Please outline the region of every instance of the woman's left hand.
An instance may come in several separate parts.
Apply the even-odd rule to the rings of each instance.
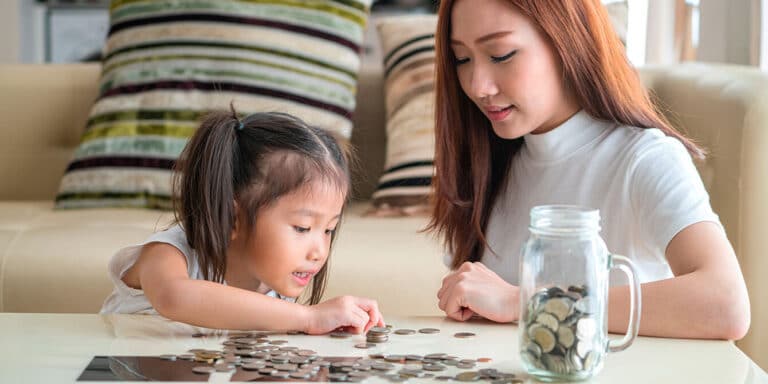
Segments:
[[[496,322],[510,322],[516,320],[519,316],[519,288],[509,284],[483,264],[479,262],[465,262],[455,271],[449,274],[443,279],[442,286],[438,292],[439,308],[445,312],[447,316],[456,320],[464,321],[476,314]]]

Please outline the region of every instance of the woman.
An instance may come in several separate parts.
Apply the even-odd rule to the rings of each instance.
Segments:
[[[440,308],[451,318],[465,320],[476,314],[498,322],[515,321],[519,315],[518,267],[521,247],[527,237],[528,213],[533,206],[547,204],[572,204],[601,209],[603,238],[611,251],[630,257],[638,269],[642,287],[642,312],[640,334],[673,337],[741,339],[749,328],[749,304],[745,285],[736,258],[691,159],[705,155],[699,147],[672,128],[654,108],[630,64],[599,0],[442,0],[440,6],[436,44],[437,66],[435,204],[430,229],[442,236],[451,257],[452,273],[445,277],[438,295]],[[629,287],[613,286],[609,293],[609,332],[625,332],[628,323]]]

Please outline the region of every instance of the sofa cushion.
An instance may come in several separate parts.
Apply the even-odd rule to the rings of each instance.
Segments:
[[[164,1],[115,1],[110,10],[111,26],[105,46],[99,96],[91,111],[81,142],[61,182],[56,202],[59,208],[88,207],[131,207],[170,208],[171,168],[202,115],[212,109],[227,108],[231,101],[241,113],[273,110],[295,114],[310,123],[330,130],[347,139],[351,136],[360,49],[371,0],[312,0],[280,1],[200,0],[192,2]]]
[[[170,212],[136,209],[52,210],[52,201],[38,202],[0,202],[0,312],[79,312],[96,313],[113,287],[106,270],[109,259],[119,248],[144,241],[151,233],[171,226],[173,218]],[[384,314],[413,315],[439,315],[436,294],[447,269],[442,263],[441,248],[435,239],[418,231],[426,225],[425,218],[382,219],[363,215],[369,203],[354,203],[346,212],[330,261],[329,283],[324,298],[346,295],[364,296],[377,299]]]
[[[427,211],[427,199],[431,189],[431,181],[434,171],[433,161],[434,157],[434,64],[435,58],[434,41],[437,19],[436,15],[408,15],[380,19],[377,25],[384,55],[385,97],[387,116],[387,146],[385,168],[373,197],[373,202],[377,213],[389,215],[422,213]]]

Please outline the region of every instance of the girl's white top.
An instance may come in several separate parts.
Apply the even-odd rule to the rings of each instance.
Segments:
[[[129,287],[123,282],[122,278],[126,271],[137,261],[143,246],[153,242],[167,243],[178,249],[185,257],[187,265],[187,272],[190,279],[200,280],[204,279],[195,251],[189,246],[184,231],[177,225],[165,231],[155,233],[143,242],[139,244],[123,248],[113,255],[109,262],[108,271],[115,288],[105,301],[101,309],[100,314],[118,313],[139,314],[157,314],[142,290]],[[294,298],[283,297],[271,289],[266,295],[293,302]]]

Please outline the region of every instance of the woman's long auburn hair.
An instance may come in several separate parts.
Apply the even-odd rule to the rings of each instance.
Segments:
[[[512,159],[522,145],[522,138],[507,140],[497,137],[489,121],[462,90],[456,72],[455,61],[450,43],[452,27],[451,12],[456,0],[442,0],[439,7],[436,37],[436,86],[435,125],[436,143],[434,189],[432,218],[426,230],[441,236],[447,249],[452,255],[451,268],[456,270],[463,262],[480,260],[487,245],[484,233],[494,204],[506,180]],[[675,130],[656,108],[626,56],[623,45],[613,29],[606,11],[600,0],[507,0],[537,25],[553,46],[562,64],[564,85],[572,91],[584,111],[595,118],[623,125],[658,129],[682,142],[694,158],[704,158],[704,151],[690,140]]]

